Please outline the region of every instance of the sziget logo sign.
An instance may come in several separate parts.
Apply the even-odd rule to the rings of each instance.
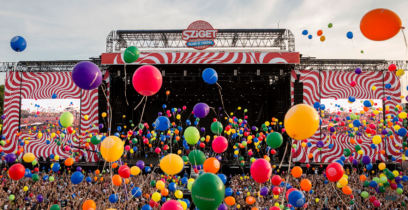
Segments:
[[[187,41],[185,46],[199,50],[203,50],[207,48],[215,45],[215,41],[216,37],[218,31],[211,26],[208,22],[202,20],[198,20],[190,24],[186,30],[183,30],[182,35],[182,40]]]

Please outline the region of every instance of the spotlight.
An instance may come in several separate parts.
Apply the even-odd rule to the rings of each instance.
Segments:
[[[259,76],[260,76],[260,69],[257,69],[256,71],[256,75]]]
[[[237,71],[238,73],[237,69],[234,69],[234,74],[233,72],[234,76],[237,76]]]

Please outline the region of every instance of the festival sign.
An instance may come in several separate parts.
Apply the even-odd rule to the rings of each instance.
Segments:
[[[182,40],[186,41],[186,46],[190,48],[193,48],[199,50],[203,50],[207,48],[215,45],[215,41],[218,30],[213,28],[208,22],[202,20],[198,20],[190,24],[186,30],[183,30],[182,35]]]

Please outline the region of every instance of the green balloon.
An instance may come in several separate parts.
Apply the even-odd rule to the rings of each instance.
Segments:
[[[91,141],[92,144],[94,145],[98,145],[101,141],[101,140],[97,135],[93,135],[95,136],[92,136]]]
[[[355,145],[355,150],[357,151],[361,150],[361,146],[359,145]]]
[[[51,206],[50,210],[60,210],[61,209],[59,205],[57,204],[55,204]]]
[[[347,157],[351,155],[351,153],[350,149],[346,148],[347,149],[344,149],[343,153],[345,157]]]
[[[206,159],[205,154],[200,150],[193,150],[189,153],[188,157],[189,161],[191,164],[192,165],[202,165]]]
[[[9,196],[9,200],[11,201],[15,200],[15,194],[14,196],[13,194]]]
[[[63,125],[61,126],[66,128],[70,126],[71,126],[74,121],[74,119],[73,115],[69,112],[64,112],[60,117],[60,124]]]
[[[384,193],[385,191],[385,187],[384,186],[380,186],[379,188],[379,192]]]
[[[35,159],[31,162],[33,166],[37,165],[38,161]]]
[[[138,142],[137,138],[133,138],[132,141],[133,144],[137,144]]]
[[[201,210],[216,210],[223,200],[225,195],[225,187],[221,179],[216,175],[212,173],[204,173],[198,177],[193,184],[191,192],[192,192],[192,199],[195,205]]]
[[[277,148],[278,148],[282,145],[283,141],[283,138],[281,134],[277,132],[273,132],[271,133],[267,136],[267,137],[266,141],[267,145],[274,149]]]
[[[156,181],[154,180],[153,179],[150,183],[151,188],[152,187],[155,187],[156,185]]]
[[[370,195],[369,194],[367,191],[363,191],[363,193],[362,191],[360,195],[362,196],[360,197],[366,198]]]
[[[33,174],[32,176],[32,180],[35,182],[39,180],[39,178],[38,174]]]
[[[218,121],[216,121],[212,123],[211,126],[211,132],[214,134],[220,135],[221,134],[223,130],[223,125]]]
[[[387,182],[388,182],[387,177],[384,176],[380,178],[380,183],[384,183],[383,184]]]
[[[123,58],[124,58],[125,63],[132,63],[136,61],[139,57],[140,53],[137,47],[133,46],[131,46],[127,48],[124,52]]]
[[[189,126],[184,132],[184,137],[188,144],[193,145],[197,144],[200,138],[200,134],[197,128],[192,126]]]
[[[364,187],[368,187],[370,183],[366,180],[367,181],[364,181],[363,185]]]
[[[396,192],[399,194],[402,194],[403,193],[403,189],[401,188],[397,188]]]
[[[188,162],[189,160],[190,159],[186,156],[182,156],[182,158],[184,162]]]
[[[52,182],[56,179],[52,176],[50,176],[49,179],[50,182]]]
[[[328,28],[332,28],[333,26],[332,22],[331,24],[330,22],[328,25]]]

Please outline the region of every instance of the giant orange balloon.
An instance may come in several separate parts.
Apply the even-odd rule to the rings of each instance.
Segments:
[[[290,108],[288,112],[286,113],[284,121],[284,126],[288,135],[292,138],[296,140],[303,140],[313,136],[319,127],[319,116],[316,110],[312,106],[305,104],[299,104]]]
[[[213,174],[217,173],[220,168],[220,163],[216,158],[212,157],[209,158],[204,161],[204,163],[203,168],[205,172],[206,172],[215,173]]]
[[[390,10],[381,8],[379,8],[370,11],[364,15],[360,22],[360,29],[363,35],[367,38],[374,41],[383,41],[389,39],[393,37],[401,30],[402,26],[401,20],[397,14]]]
[[[87,200],[83,203],[82,208],[84,210],[96,210],[96,203],[92,200]]]

